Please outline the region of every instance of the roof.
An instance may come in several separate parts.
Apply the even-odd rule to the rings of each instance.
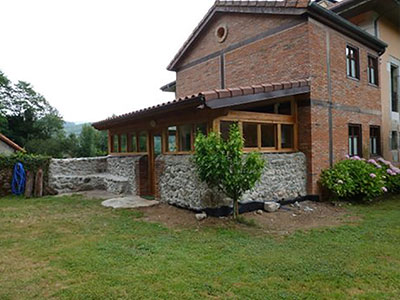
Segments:
[[[372,47],[379,52],[384,52],[378,48],[385,48],[387,45],[381,41],[338,15],[316,3],[309,0],[292,0],[270,1],[223,1],[217,0],[188,38],[168,66],[166,70],[177,71],[178,64],[181,59],[210,21],[217,13],[246,13],[269,14],[298,15],[309,15],[328,25],[347,34],[351,33],[353,38]],[[343,27],[344,30],[339,30]]]
[[[172,81],[174,82],[171,82],[162,86],[160,89],[161,91],[166,92],[176,92],[176,81]]]
[[[356,0],[344,0],[336,4],[330,8],[331,10],[345,18],[349,18],[367,11],[372,11],[377,12],[380,16],[384,16],[390,20],[396,27],[400,27],[400,0],[366,0],[362,1]]]
[[[0,133],[0,140],[7,144],[12,148],[17,151],[26,152],[25,149],[24,149],[12,141],[4,135]]]
[[[91,124],[97,129],[104,130],[123,122],[128,122],[166,112],[180,109],[186,107],[197,107],[204,105],[212,109],[237,105],[245,103],[301,94],[309,92],[310,80],[296,80],[298,81],[282,82],[256,85],[233,88],[220,89],[210,90],[180,98],[154,106],[113,117]]]

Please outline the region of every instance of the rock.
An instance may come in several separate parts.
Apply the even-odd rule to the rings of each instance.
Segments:
[[[202,213],[196,214],[195,216],[198,221],[201,221],[207,218],[207,214],[204,212]]]
[[[266,210],[268,212],[275,212],[280,208],[280,204],[276,202],[265,202],[264,205],[264,210]]]
[[[296,214],[292,214],[293,218],[294,217],[298,216]]]
[[[257,210],[257,212],[255,212],[259,215],[262,215],[263,214],[263,210]]]
[[[294,208],[295,207],[300,209],[301,208],[301,204],[300,206],[299,202],[296,201],[294,204]]]
[[[314,209],[307,206],[303,209],[305,212],[313,212],[314,210]]]

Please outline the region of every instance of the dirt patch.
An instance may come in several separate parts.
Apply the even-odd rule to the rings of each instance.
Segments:
[[[198,228],[205,227],[236,227],[254,232],[272,233],[282,235],[289,234],[297,230],[308,230],[314,228],[337,226],[357,222],[359,218],[351,215],[345,207],[339,207],[329,203],[323,203],[307,201],[299,204],[295,204],[283,206],[280,210],[274,213],[260,212],[253,212],[241,214],[247,221],[254,222],[256,226],[252,227],[247,225],[234,223],[230,217],[223,217],[219,218],[209,217],[202,221],[197,221],[195,217],[195,213],[190,211],[163,204],[151,207],[136,209],[144,214],[142,220],[150,222],[155,222],[160,223],[169,228],[176,229]]]

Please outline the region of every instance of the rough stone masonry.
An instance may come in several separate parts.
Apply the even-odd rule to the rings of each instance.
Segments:
[[[214,208],[231,205],[231,200],[216,190],[212,190],[198,178],[195,167],[191,160],[192,155],[160,155],[157,159],[158,164],[164,166],[162,171],[159,174],[158,182],[159,192],[159,200],[163,202],[195,210],[201,210],[207,208]],[[306,196],[306,159],[304,153],[299,153],[281,154],[261,154],[266,162],[261,178],[254,188],[246,193],[241,199],[240,203],[261,202],[287,200],[292,200],[299,197]]]

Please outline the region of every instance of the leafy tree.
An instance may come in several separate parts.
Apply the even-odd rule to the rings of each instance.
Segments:
[[[254,187],[256,183],[259,179],[264,165],[264,162],[259,153],[253,152],[247,155],[243,155],[243,141],[237,124],[233,124],[230,128],[228,141],[224,141],[219,134],[213,132],[206,136],[198,132],[195,142],[195,150],[194,161],[198,171],[201,180],[205,182],[211,187],[215,187],[224,193],[233,200],[233,215],[236,220],[239,214],[238,201],[246,191]]]

